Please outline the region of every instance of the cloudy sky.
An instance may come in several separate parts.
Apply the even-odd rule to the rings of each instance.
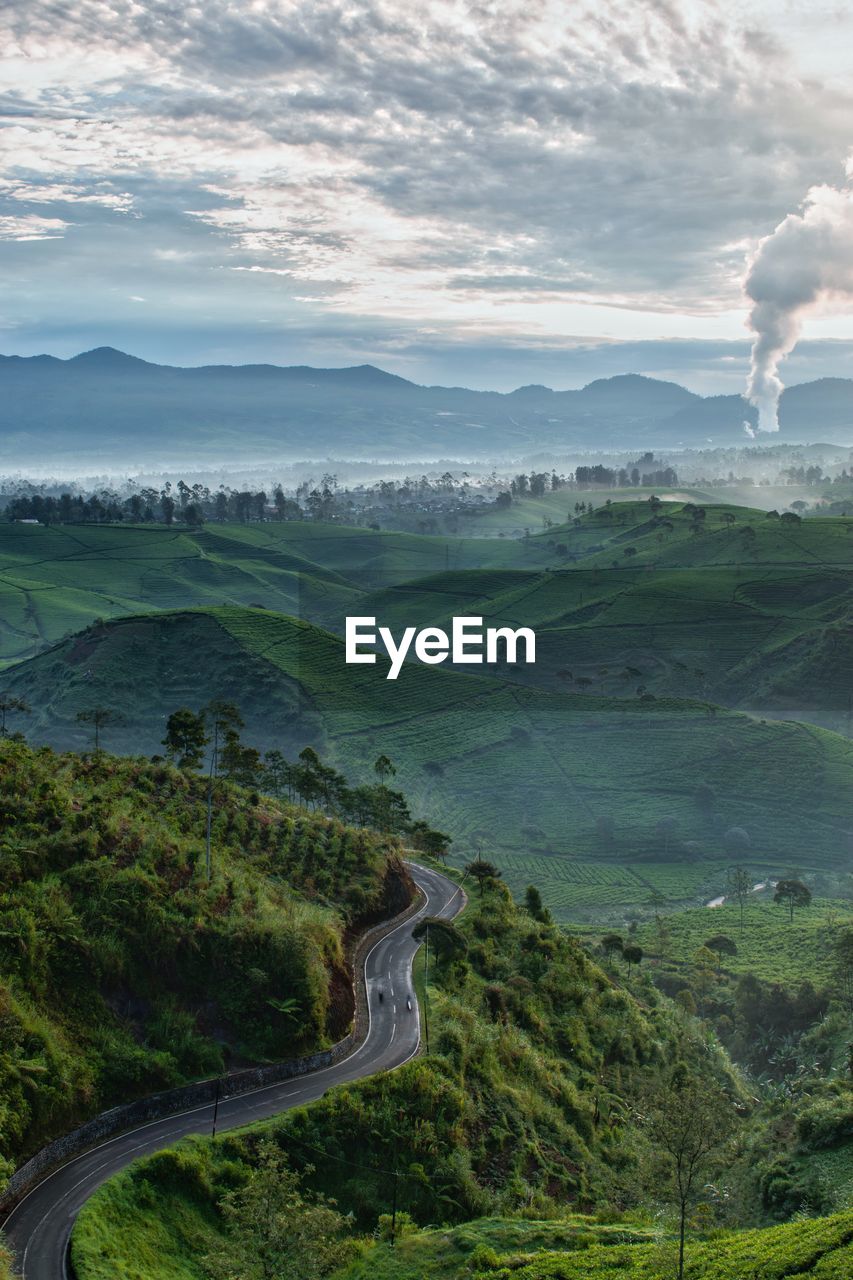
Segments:
[[[417,380],[506,388],[532,381],[571,387],[601,374],[636,371],[674,377],[701,391],[739,389],[749,360],[742,283],[750,253],[818,185],[846,188],[853,143],[853,9],[848,5],[779,0],[708,3],[541,0],[191,0],[181,8],[166,0],[8,0],[0,6],[0,353],[69,355],[105,343],[171,363],[270,361],[327,365],[372,362]],[[853,319],[838,304],[811,317],[784,374],[789,382],[831,373],[853,376]]]

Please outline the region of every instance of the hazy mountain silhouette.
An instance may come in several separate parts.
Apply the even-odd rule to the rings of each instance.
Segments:
[[[532,384],[507,393],[419,385],[370,365],[338,369],[257,365],[181,368],[155,364],[104,346],[63,361],[52,356],[0,357],[0,464],[22,466],[76,457],[94,463],[181,461],[325,457],[428,459],[432,457],[493,458],[539,450],[701,447],[748,442],[743,423],[755,423],[755,411],[739,396],[699,397],[676,383],[630,374],[596,380],[579,390],[557,391]],[[761,437],[767,442],[853,442],[853,380],[824,379],[788,388],[781,401],[781,435]]]

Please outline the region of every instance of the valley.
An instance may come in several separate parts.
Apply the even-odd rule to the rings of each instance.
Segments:
[[[849,739],[851,648],[850,522],[840,517],[787,520],[746,508],[651,501],[612,503],[527,539],[460,539],[358,530],[307,522],[209,526],[200,531],[138,527],[1,526],[4,687],[31,709],[8,722],[59,748],[85,749],[89,733],[77,716],[93,705],[117,712],[106,739],[112,750],[157,755],[169,713],[223,697],[239,705],[253,746],[294,756],[309,744],[358,778],[380,750],[390,756],[417,811],[441,811],[460,858],[479,848],[494,860],[516,892],[535,879],[558,918],[581,922],[645,908],[654,895],[684,905],[718,893],[733,857],[770,876],[791,867],[843,876],[852,838],[845,798],[853,755]],[[381,654],[376,666],[345,666],[342,637],[346,616],[368,614],[392,628],[447,626],[454,615],[481,616],[487,625],[535,628],[536,664],[428,668],[408,661],[392,682]]]

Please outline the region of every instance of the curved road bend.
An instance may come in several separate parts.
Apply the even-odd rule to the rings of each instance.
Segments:
[[[370,1016],[367,1036],[360,1047],[339,1064],[219,1102],[217,1133],[266,1118],[320,1098],[330,1087],[400,1066],[416,1054],[420,1043],[420,1022],[411,977],[413,959],[419,945],[412,936],[413,925],[424,916],[453,917],[461,909],[465,898],[457,886],[442,874],[411,864],[412,876],[427,898],[419,911],[375,944],[364,961]],[[11,1213],[3,1228],[24,1280],[63,1280],[67,1245],[77,1213],[100,1184],[134,1160],[170,1145],[186,1135],[211,1132],[214,1105],[206,1104],[195,1109],[158,1120],[119,1135],[69,1161],[36,1185]],[[406,1008],[407,997],[412,999],[412,1011]],[[383,1001],[377,998],[381,986]]]

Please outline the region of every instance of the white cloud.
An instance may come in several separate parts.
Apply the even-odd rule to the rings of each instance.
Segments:
[[[83,186],[64,183],[0,179],[0,198],[36,204],[60,203],[97,205],[120,212],[129,212],[133,204],[133,196],[127,192],[107,190],[105,184],[100,184],[93,189],[87,189]]]
[[[163,0],[78,0],[74,7],[35,0],[0,15],[10,122],[0,133],[0,196],[13,220],[20,204],[79,205],[101,221],[89,234],[79,228],[66,264],[89,270],[98,254],[150,259],[164,293],[150,291],[150,310],[174,318],[176,284],[228,312],[239,287],[248,308],[264,289],[283,319],[322,314],[432,325],[443,332],[542,335],[738,334],[744,259],[811,187],[840,181],[850,140],[851,98],[840,84],[805,83],[773,30],[764,0],[741,20],[733,3],[649,1],[637,6],[558,0],[504,0],[497,6],[462,0],[259,0],[171,6]],[[802,5],[798,28],[787,5],[785,32],[821,25]]]
[[[61,238],[69,224],[61,219],[53,218],[46,218],[35,215],[12,216],[0,215],[0,240],[17,241],[35,241]]]

